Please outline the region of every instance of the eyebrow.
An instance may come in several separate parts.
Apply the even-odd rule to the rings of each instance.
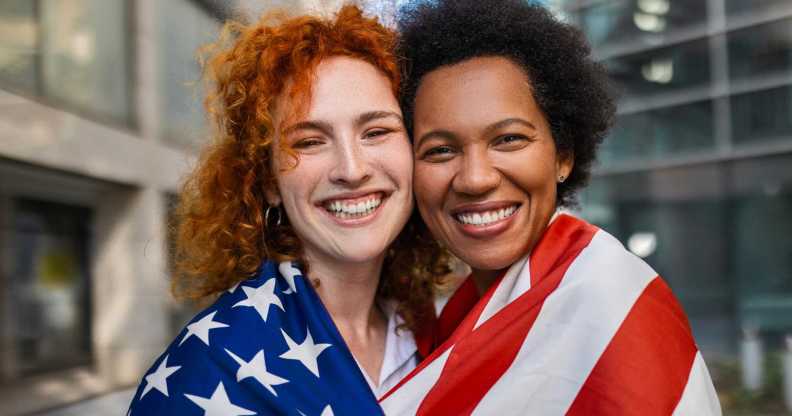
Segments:
[[[295,131],[302,130],[317,130],[328,136],[334,135],[334,128],[330,122],[323,120],[308,120],[292,124],[285,128],[281,132],[282,135],[287,135]],[[402,116],[395,112],[389,111],[370,111],[358,115],[354,121],[354,126],[359,127],[371,121],[387,118],[393,118],[401,122],[403,122]]]
[[[484,133],[488,134],[513,124],[520,124],[536,131],[536,127],[528,121],[521,118],[508,118],[489,125],[484,128]],[[440,130],[433,130],[422,135],[416,142],[416,146],[419,147],[423,141],[435,137],[450,140],[456,139],[456,134],[448,130],[438,129]]]

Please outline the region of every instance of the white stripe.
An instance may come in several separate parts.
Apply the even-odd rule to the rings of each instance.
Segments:
[[[571,264],[558,288],[546,299],[538,316],[512,364],[477,406],[472,414],[485,415],[510,414],[558,415],[566,412],[604,350],[639,296],[657,275],[648,265],[627,251],[614,237],[600,230],[595,235],[590,243]]]
[[[683,416],[687,415],[698,416],[719,416],[722,414],[718,398],[705,363],[700,353],[697,351],[687,383],[682,396],[673,414],[675,416]]]
[[[392,394],[387,399],[380,403],[383,410],[386,415],[415,415],[424,397],[436,383],[453,348],[452,346],[414,377],[408,381]]]
[[[529,255],[525,255],[510,267],[496,288],[495,291],[482,312],[474,328],[475,330],[484,322],[494,315],[510,302],[518,297],[529,289],[531,280],[530,275]]]

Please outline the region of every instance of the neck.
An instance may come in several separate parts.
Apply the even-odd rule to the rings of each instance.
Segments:
[[[495,281],[503,272],[503,270],[494,270],[476,269],[472,269],[471,278],[475,284],[478,292],[479,296],[482,296],[492,285]]]
[[[310,281],[319,283],[316,291],[337,326],[343,332],[352,332],[364,338],[371,328],[384,319],[375,304],[375,299],[383,262],[384,255],[366,262],[344,262],[324,258],[310,253],[306,249],[306,259],[310,265]]]

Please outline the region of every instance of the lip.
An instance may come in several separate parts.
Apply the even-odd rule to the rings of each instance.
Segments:
[[[460,205],[450,210],[449,213],[451,220],[461,232],[463,234],[469,237],[477,239],[491,239],[505,232],[514,222],[517,215],[522,207],[522,203],[515,201],[492,201],[490,202],[466,204]],[[471,224],[463,224],[456,219],[456,215],[464,213],[473,213],[497,210],[517,205],[516,210],[510,216],[486,226],[479,226]]]
[[[369,190],[365,191],[359,191],[343,193],[335,195],[329,198],[326,198],[315,204],[316,209],[335,223],[344,227],[357,227],[364,226],[374,221],[379,215],[385,205],[389,200],[391,192],[380,190]],[[363,217],[355,218],[340,218],[330,213],[324,206],[327,202],[341,200],[352,200],[361,199],[374,194],[379,194],[381,199],[380,205],[376,207],[372,213]]]

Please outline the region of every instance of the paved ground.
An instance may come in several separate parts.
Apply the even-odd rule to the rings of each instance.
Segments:
[[[125,413],[135,391],[135,389],[129,389],[112,393],[95,398],[86,400],[60,408],[35,414],[35,416],[81,416],[106,415],[110,416],[115,415],[123,416]]]

